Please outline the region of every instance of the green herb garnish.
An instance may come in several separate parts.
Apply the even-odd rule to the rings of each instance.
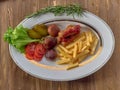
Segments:
[[[4,35],[4,40],[6,41],[15,47],[19,52],[23,53],[25,49],[25,45],[29,44],[28,43],[40,41],[39,39],[32,39],[28,36],[27,31],[29,29],[22,27],[24,26],[20,25],[18,26],[14,29],[10,27],[8,29]]]
[[[49,12],[54,14],[55,16],[62,15],[64,13],[66,13],[68,15],[73,15],[73,18],[76,13],[78,16],[83,14],[84,10],[80,5],[76,4],[69,4],[71,5],[63,6],[59,6],[61,5],[56,6],[52,6],[44,8],[39,11],[36,12],[26,17],[29,18],[33,17],[47,13],[49,13]]]

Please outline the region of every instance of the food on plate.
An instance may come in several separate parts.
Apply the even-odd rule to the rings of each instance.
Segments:
[[[45,55],[45,57],[51,60],[52,60],[56,59],[57,55],[56,51],[53,49],[50,50],[49,49]]]
[[[19,52],[24,53],[25,49],[25,46],[30,43],[33,42],[38,42],[42,41],[38,39],[34,39],[30,38],[28,34],[27,35],[27,31],[30,29],[25,28],[21,25],[18,26],[14,29],[10,27],[8,29],[4,35],[4,40],[8,42],[10,44],[14,46]]]
[[[67,68],[66,69],[68,70],[79,66],[79,62],[80,63],[86,59],[84,58],[86,58],[91,55],[94,55],[99,41],[97,37],[91,30],[81,31],[81,29],[80,25],[68,25],[64,30],[60,30],[60,28],[55,24],[49,25],[47,26],[43,24],[38,24],[34,26],[32,27],[34,28],[30,29],[25,28],[21,25],[20,25],[13,30],[12,28],[8,28],[8,30],[4,35],[4,39],[7,41],[16,48],[16,49],[25,54],[26,58],[29,60],[41,61],[44,55],[45,55],[46,59],[53,60],[53,62],[56,58],[60,59],[55,62],[60,65],[65,64],[67,64]]]
[[[55,24],[51,24],[53,25],[49,25],[48,30],[49,35],[54,36],[52,37],[57,37],[59,32],[60,32],[60,28]]]
[[[30,60],[34,59],[34,53],[36,46],[37,43],[32,43],[28,44],[25,48],[25,53],[26,57]]]
[[[39,43],[33,42],[34,43],[29,43],[25,48],[25,54],[26,58],[28,58],[30,60],[40,61],[46,52],[46,50],[43,45]]]
[[[39,34],[43,36],[47,36],[48,34],[48,27],[44,24],[38,24],[33,27],[34,31],[38,32]]]
[[[80,62],[81,62],[86,58],[89,56],[94,54],[98,43],[98,39],[96,35],[91,31],[87,30],[89,31],[86,31],[82,32],[73,40],[74,41],[65,46],[60,43],[61,44],[57,45],[56,50],[58,51],[58,55],[60,60],[57,61],[57,64],[68,64],[67,69],[68,70],[74,68],[74,67],[78,67]],[[73,27],[71,26],[67,27],[69,28]]]
[[[71,43],[66,46],[67,49],[69,49],[73,47],[74,47],[74,45],[78,43],[78,42],[81,43],[79,47],[81,47],[82,46],[82,42],[79,42],[80,41],[84,40],[85,38],[85,36],[82,36],[81,38],[82,32],[81,35],[78,36],[76,41],[75,39],[74,42]],[[79,39],[79,41],[77,40]],[[81,48],[79,48],[79,49],[80,49]],[[78,37],[79,37],[79,38],[78,38]]]
[[[79,66],[79,63],[75,63],[73,64],[69,64],[67,68],[67,70],[74,68]]]
[[[80,25],[71,25],[69,26],[64,30],[60,32],[59,31],[58,37],[57,39],[59,40],[57,41],[63,45],[66,45],[73,41],[77,36],[78,34],[79,36],[80,30]]]
[[[95,39],[93,44],[94,45],[90,47],[92,48],[89,49],[91,49],[91,53],[89,54],[94,54],[95,52],[96,46],[97,48],[98,39]]]
[[[38,24],[36,25],[32,28],[32,29],[27,31],[29,36],[32,38],[35,38],[36,39],[44,37],[48,35],[48,29],[46,25],[42,24]]]
[[[55,37],[51,37],[49,36],[47,37],[46,37],[44,41],[44,45],[46,49],[51,49],[55,47],[57,43],[57,39]]]
[[[28,34],[31,38],[36,39],[42,38],[42,36],[38,33],[35,31],[31,29],[32,30],[28,30]]]

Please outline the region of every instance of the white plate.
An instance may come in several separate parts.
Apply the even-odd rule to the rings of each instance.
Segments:
[[[90,29],[92,27],[93,32],[98,36],[99,40],[99,42],[97,50],[95,55],[90,57],[81,64],[81,66],[74,69],[69,70],[65,70],[64,66],[60,66],[51,61],[47,61],[44,57],[42,61],[38,63],[36,62],[32,62],[26,59],[23,54],[19,53],[13,46],[9,45],[9,50],[12,57],[15,63],[23,70],[33,76],[44,79],[48,80],[57,81],[68,81],[82,78],[87,76],[95,72],[101,68],[110,58],[113,52],[115,44],[114,36],[109,26],[101,19],[93,14],[89,12],[85,12],[83,16],[82,17],[78,17],[77,14],[74,19],[73,16],[66,16],[66,14],[65,14],[61,16],[55,16],[51,13],[49,13],[39,16],[36,17],[23,20],[20,24],[22,24],[24,27],[31,28],[35,25],[38,24],[43,23],[47,24],[56,23],[58,24],[60,28],[64,28],[66,25],[71,24],[79,24],[83,27],[85,27],[87,25],[88,28],[90,25]],[[82,64],[86,64],[84,65],[82,67]]]

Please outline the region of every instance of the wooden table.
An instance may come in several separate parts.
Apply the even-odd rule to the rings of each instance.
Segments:
[[[0,0],[0,90],[120,90],[120,42],[120,0]],[[8,49],[8,44],[4,42],[3,37],[3,35],[9,25],[10,26],[15,27],[19,22],[25,18],[25,16],[30,14],[33,12],[45,7],[53,5],[63,5],[68,4],[70,3],[79,3],[81,4],[83,8],[85,8],[89,11],[90,11],[100,17],[108,23],[112,29],[113,32],[115,36],[116,42],[116,46],[113,55],[107,64],[101,69],[92,75],[82,79],[68,82],[56,82],[44,80],[33,77],[29,75],[23,71],[15,64],[10,56]]]

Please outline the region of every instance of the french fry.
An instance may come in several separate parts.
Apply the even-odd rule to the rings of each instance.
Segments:
[[[98,43],[98,39],[95,39],[95,40],[91,49],[91,50],[90,54],[94,54],[96,48]]]
[[[77,63],[73,64],[68,65],[67,70],[69,70],[73,68],[78,67],[80,65]]]
[[[57,46],[59,47],[63,50],[65,50],[63,51],[69,54],[72,54],[72,52],[67,50],[66,48],[61,45]]]
[[[61,48],[57,47],[55,48],[59,51],[58,56],[59,54],[59,53],[66,57],[72,58],[72,56],[64,52]]]
[[[64,57],[60,57],[61,60],[71,60],[71,58]]]
[[[69,44],[69,45],[66,46],[67,49],[74,47],[74,45],[80,41],[84,40],[85,38],[85,36],[84,36],[80,38],[74,42]]]
[[[63,57],[64,55],[60,53],[58,55],[59,57]]]
[[[96,39],[98,39],[96,35],[92,33],[92,37],[93,41]]]
[[[74,59],[77,55],[77,43],[74,47],[73,56]]]
[[[67,60],[66,57],[60,57],[60,60]]]
[[[82,62],[88,55],[89,54],[87,54],[82,56],[78,59],[78,63]]]
[[[89,50],[86,50],[82,52],[83,53],[78,54],[76,58],[77,58],[84,55],[89,53]]]
[[[93,40],[92,37],[92,33],[93,32],[89,31],[89,40],[91,44]]]
[[[63,55],[64,56],[71,59],[74,58],[72,56],[66,53],[62,53]]]
[[[87,45],[87,41],[83,41],[82,43],[82,47],[86,46]]]
[[[85,32],[86,38],[86,42],[87,46],[90,46],[89,37],[89,36],[88,32]]]
[[[78,52],[81,52],[82,46],[82,42],[81,40],[78,44]]]
[[[78,54],[75,58],[72,59],[72,62],[76,62],[77,59],[89,53],[89,50],[87,50],[83,51],[83,52]]]
[[[80,38],[81,37],[85,36],[85,32],[83,32],[80,34]]]
[[[85,50],[85,48],[86,50],[88,46],[84,46],[81,50],[81,52]]]
[[[67,64],[71,61],[69,60],[61,60],[57,61],[57,64],[61,65],[62,64]]]
[[[56,48],[58,52],[62,54],[64,52],[61,50],[62,49],[57,46]]]

